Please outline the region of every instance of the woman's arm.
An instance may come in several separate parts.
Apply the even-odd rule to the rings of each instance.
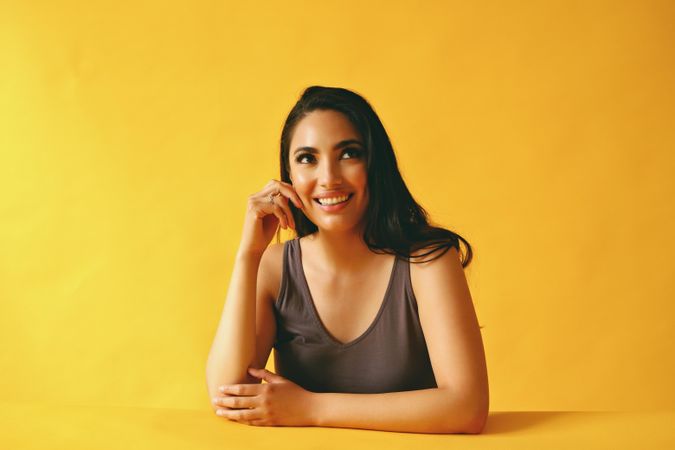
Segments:
[[[411,265],[411,279],[420,317],[438,388],[411,391],[376,394],[317,393],[313,395],[314,419],[318,426],[352,427],[383,430],[443,433],[481,433],[487,420],[489,407],[489,393],[485,355],[479,326],[465,275],[456,249],[452,248],[435,261]]]
[[[287,201],[292,200],[298,208],[303,208],[302,202],[290,184],[276,180],[270,180],[262,190],[248,197],[241,242],[238,249],[225,303],[218,328],[208,358],[206,368],[207,386],[211,399],[217,397],[219,385],[245,383],[261,383],[248,373],[248,368],[264,366],[269,356],[276,331],[276,326],[270,300],[273,295],[270,290],[269,264],[273,259],[269,250],[273,248],[280,257],[283,244],[269,246],[271,240],[278,227],[296,227]],[[258,272],[261,268],[267,273],[261,277]]]
[[[312,393],[313,418],[315,426],[356,428],[389,431],[429,433],[480,433],[484,426],[484,421],[480,422],[470,407],[476,401],[465,400],[452,395],[448,388],[433,388],[420,390],[374,394],[330,393]]]
[[[225,303],[218,328],[208,357],[206,369],[207,385],[210,397],[215,397],[218,393],[218,386],[225,384],[247,383],[252,382],[247,370],[255,358],[256,346],[256,306],[255,299],[256,293],[257,275],[262,256],[256,253],[239,251],[236,257]]]

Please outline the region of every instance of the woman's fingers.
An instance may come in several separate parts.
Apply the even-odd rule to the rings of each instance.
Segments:
[[[245,221],[240,250],[257,254],[263,254],[278,227],[288,228],[289,226],[296,230],[295,220],[288,201],[292,200],[299,209],[305,207],[291,184],[272,179],[262,189],[250,195],[247,200]]]
[[[278,189],[284,196],[292,200],[296,207],[302,209],[304,205],[291,184],[281,181],[275,180],[271,180],[277,183],[271,184],[272,188]],[[271,191],[274,192],[274,189]]]
[[[296,206],[301,210],[304,206],[298,195],[290,184],[275,180],[272,180],[268,185],[268,197],[278,191],[281,195],[272,197],[274,204],[281,208],[284,216],[283,220],[280,219],[286,229],[289,225],[294,229],[296,228],[293,215],[288,204],[289,200],[293,201]],[[276,211],[273,213],[279,217],[279,215]]]
[[[290,225],[295,230],[295,225],[293,216],[291,211],[288,205],[288,199],[282,196],[278,196],[274,198],[275,205],[283,212],[285,218],[286,226]]]
[[[249,209],[254,209],[257,217],[261,219],[266,215],[272,214],[278,218],[281,227],[286,229],[290,226],[295,230],[296,226],[292,211],[288,202],[291,201],[300,209],[304,209],[304,205],[291,184],[274,179],[269,181],[264,189],[250,197]]]
[[[258,396],[248,396],[228,395],[214,399],[214,403],[221,408],[216,409],[216,414],[227,419],[238,421],[247,421],[259,419],[259,410],[255,409],[258,404],[259,400]]]
[[[218,415],[225,418],[236,421],[242,421],[242,422],[260,419],[260,414],[258,410],[252,409],[241,409],[237,410],[229,409],[220,409],[215,413]]]
[[[288,226],[288,219],[287,219],[285,211],[275,202],[272,206],[273,210],[273,214],[278,218],[282,228],[287,228]]]
[[[248,396],[228,395],[226,396],[218,397],[217,402],[214,403],[218,406],[225,407],[233,409],[243,409],[254,408],[257,404],[256,396]]]

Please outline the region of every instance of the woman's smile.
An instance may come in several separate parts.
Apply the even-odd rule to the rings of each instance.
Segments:
[[[319,206],[323,211],[330,212],[338,212],[346,208],[354,194],[350,194],[342,197],[335,197],[328,199],[323,199],[321,200],[317,199],[313,199]]]

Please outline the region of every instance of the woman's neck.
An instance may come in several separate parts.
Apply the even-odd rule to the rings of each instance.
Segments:
[[[315,256],[325,272],[346,275],[351,274],[355,274],[369,266],[373,263],[373,258],[379,256],[370,250],[363,239],[361,232],[356,233],[352,231],[340,233],[325,231],[320,231],[308,236],[306,240],[310,241]]]

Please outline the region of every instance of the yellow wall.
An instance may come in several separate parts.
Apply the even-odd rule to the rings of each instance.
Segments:
[[[313,84],[351,88],[364,95],[380,115],[391,138],[409,188],[437,222],[460,233],[474,246],[475,259],[467,272],[487,351],[492,410],[675,408],[673,301],[675,126],[674,2],[667,1],[579,2],[343,1],[226,2],[60,2],[3,2],[0,6],[0,377],[1,400],[210,409],[204,376],[206,358],[221,312],[244,215],[246,197],[278,175],[278,142],[284,118],[304,88]]]

